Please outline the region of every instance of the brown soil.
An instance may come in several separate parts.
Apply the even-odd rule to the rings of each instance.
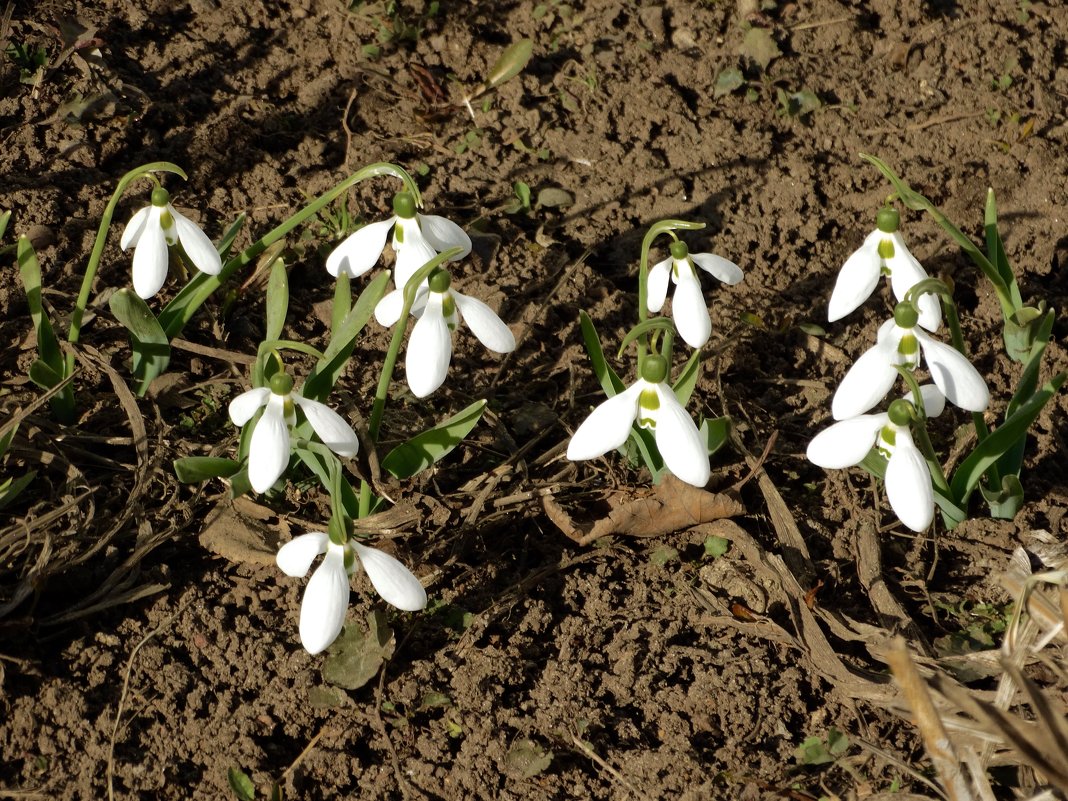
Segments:
[[[109,237],[76,386],[81,419],[65,432],[41,409],[23,424],[10,471],[40,470],[35,486],[7,511],[11,526],[68,505],[3,571],[2,604],[29,575],[33,592],[0,615],[0,797],[104,799],[232,797],[226,771],[242,768],[265,798],[274,779],[290,798],[767,798],[864,797],[897,787],[927,793],[909,769],[926,770],[918,737],[891,707],[880,650],[891,632],[905,631],[917,652],[972,625],[966,609],[1008,601],[992,577],[1036,530],[1060,539],[1067,502],[1064,393],[1039,418],[1027,456],[1027,504],[1014,522],[976,520],[932,540],[908,534],[861,471],[822,471],[804,460],[806,440],[827,422],[832,389],[884,317],[886,293],[840,324],[824,322],[835,270],[869,230],[888,186],[857,154],[878,153],[973,236],[979,237],[986,187],[996,190],[1008,252],[1025,294],[1065,308],[1068,204],[1068,18],[1055,2],[684,2],[455,2],[398,4],[411,33],[388,42],[386,4],[311,0],[193,0],[183,3],[48,0],[14,4],[6,42],[47,48],[53,67],[25,86],[11,58],[2,63],[0,204],[38,245],[49,303],[59,320],[71,309],[101,213],[119,176],[145,161],[170,160],[187,169],[189,182],[169,182],[177,203],[217,238],[240,211],[258,236],[359,166],[382,159],[418,171],[428,207],[478,231],[475,255],[456,270],[457,285],[497,307],[521,343],[513,356],[499,360],[461,335],[447,387],[423,404],[399,392],[385,423],[395,440],[483,396],[493,409],[472,440],[404,495],[424,516],[386,543],[425,580],[433,610],[390,616],[397,648],[375,681],[350,693],[330,687],[296,637],[302,584],[249,554],[234,563],[201,544],[206,519],[229,505],[218,481],[198,489],[176,483],[169,461],[212,444],[224,455],[237,445],[224,405],[247,381],[247,366],[177,349],[167,385],[132,407],[116,404],[111,375],[126,375],[126,334],[110,317],[105,293],[129,283],[129,256]],[[704,414],[731,414],[739,440],[715,457],[713,488],[729,490],[774,437],[762,474],[739,489],[747,515],[650,538],[613,537],[581,548],[550,522],[538,495],[547,490],[576,517],[606,487],[640,492],[648,480],[615,457],[574,466],[561,457],[565,439],[600,396],[582,349],[576,315],[587,309],[610,350],[635,318],[634,271],[644,230],[664,217],[707,222],[688,242],[736,261],[747,273],[742,285],[712,288],[713,356],[694,396]],[[930,272],[952,277],[977,361],[1002,405],[1017,369],[998,355],[998,308],[987,286],[929,218],[905,213],[905,236]],[[262,334],[262,283],[252,283],[225,307],[210,302],[183,338],[197,345],[251,355]],[[3,392],[8,413],[37,397],[24,378],[36,344],[10,259],[0,299]],[[322,339],[331,285],[314,246],[294,255],[289,336]],[[351,416],[367,415],[386,334],[373,323],[340,394]],[[508,43],[532,37],[535,55],[521,76],[473,104],[474,121],[460,103]],[[268,524],[325,523],[323,500],[309,483],[272,502]],[[799,766],[795,748],[835,727],[850,737],[846,769]],[[905,618],[886,614],[856,564],[878,525],[883,577]],[[507,214],[514,181],[570,192],[574,204]],[[395,185],[384,179],[356,189],[352,206],[372,220],[384,214]],[[741,51],[749,27],[769,29],[780,52],[763,71]],[[822,107],[801,115],[782,112],[776,93],[814,92]],[[381,603],[357,579],[348,620],[358,625]],[[1047,375],[1068,363],[1061,321],[1049,351]],[[717,97],[716,76],[735,66],[749,85]],[[728,554],[713,562],[702,545],[714,533],[732,540]],[[72,51],[61,42],[75,19],[87,30]],[[136,190],[119,207],[119,225],[144,201]]]

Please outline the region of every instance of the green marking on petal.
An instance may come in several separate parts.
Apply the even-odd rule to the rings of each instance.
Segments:
[[[879,240],[878,251],[879,256],[884,260],[888,260],[893,258],[895,254],[895,249],[893,241],[890,239],[887,238]],[[888,269],[885,274],[889,274]]]

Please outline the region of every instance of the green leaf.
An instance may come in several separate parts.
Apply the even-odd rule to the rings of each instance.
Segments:
[[[132,362],[132,372],[139,381],[137,392],[138,396],[144,396],[152,380],[164,372],[169,363],[170,353],[169,341],[160,324],[145,301],[128,288],[123,288],[113,294],[109,302],[110,307],[115,317],[130,333],[133,353]]]
[[[729,68],[720,72],[717,76],[714,86],[713,97],[716,98],[729,94],[745,84],[743,73],[738,68]]]
[[[717,452],[729,439],[731,421],[729,416],[714,418],[707,418],[702,421],[700,432],[704,438],[710,456]]]
[[[228,771],[228,783],[235,796],[240,801],[254,801],[255,797],[255,788],[251,779],[238,767],[231,767]]]
[[[1035,326],[1031,336],[1031,348],[1015,391],[1006,409],[1005,420],[1009,419],[1021,405],[1033,396],[1037,386],[1042,360],[1051,335],[1056,313],[1051,308]],[[1019,475],[1023,462],[1026,438],[1021,438],[1015,445],[1007,450],[997,463],[998,471],[1001,475]]]
[[[284,258],[279,255],[273,262],[266,290],[266,340],[275,340],[280,339],[288,311],[289,297],[288,275]]]
[[[224,234],[217,248],[224,263],[228,258],[230,251],[237,236],[246,221],[246,214],[242,211]]]
[[[12,212],[8,210],[0,214],[0,239],[2,239],[5,233],[11,218]]]
[[[322,402],[326,399],[344,370],[354,349],[357,338],[369,320],[376,305],[385,293],[385,289],[390,277],[389,272],[381,272],[368,285],[360,295],[350,311],[333,334],[325,352],[309,375],[301,389],[301,393],[304,397]]]
[[[538,191],[536,202],[536,207],[553,208],[565,208],[574,204],[575,200],[573,195],[566,190],[555,187],[547,187]]]
[[[979,488],[990,509],[991,517],[998,519],[1010,520],[1014,518],[1023,502],[1024,494],[1022,485],[1017,475],[1009,474],[1002,476],[1000,490],[992,491],[980,484]]]
[[[197,483],[217,477],[228,478],[237,473],[241,468],[241,463],[233,459],[214,457],[185,457],[174,460],[173,467],[178,480],[183,483]]]
[[[591,319],[585,311],[580,311],[580,327],[586,349],[590,359],[593,370],[607,396],[611,397],[623,391],[625,386],[613,369],[609,366],[604,356],[598,335]]]
[[[673,391],[681,406],[686,406],[695,388],[701,372],[702,353],[699,348],[693,352],[673,386]]]
[[[17,245],[17,258],[21,278],[26,295],[31,317],[37,336],[37,345],[39,357],[61,380],[64,376],[64,360],[53,328],[43,306],[42,297],[42,284],[40,268],[36,253],[29,239],[20,235]]]
[[[523,70],[531,58],[533,50],[533,39],[522,39],[509,46],[502,54],[490,70],[485,82],[486,86],[490,88],[496,87],[516,76]]]
[[[1026,437],[1030,427],[1044,406],[1063,385],[1068,373],[1062,372],[1048,382],[1028,400],[1019,406],[1007,420],[980,443],[958,467],[950,483],[953,496],[963,505],[979,482],[986,470],[1021,439]]]
[[[1014,306],[1018,309],[1023,306],[1022,297],[1015,281],[1015,277],[1004,250],[1003,241],[998,228],[996,203],[993,188],[988,188],[986,203],[984,211],[984,224],[987,246],[987,257],[1010,290]]]
[[[393,631],[388,624],[386,616],[382,611],[374,611],[367,616],[368,629],[364,629],[358,625],[348,625],[330,647],[322,668],[323,679],[329,683],[350,690],[358,689],[373,679],[385,661],[392,656],[395,646]]]
[[[715,559],[724,555],[729,549],[730,545],[730,541],[723,537],[715,535],[711,535],[704,541],[703,545],[705,556]]]
[[[550,767],[554,756],[553,752],[544,748],[530,739],[524,738],[514,743],[505,756],[504,763],[506,772],[518,779],[526,781],[538,776]]]
[[[768,29],[753,27],[747,31],[741,46],[741,53],[749,58],[763,70],[766,70],[771,61],[783,54]]]
[[[423,471],[442,458],[457,446],[475,426],[481,417],[486,404],[486,400],[479,400],[433,428],[421,433],[402,443],[391,451],[381,462],[381,466],[395,477],[401,479],[409,478]]]
[[[18,495],[28,486],[32,483],[37,474],[36,470],[32,470],[19,478],[6,480],[0,487],[0,510],[4,509],[8,505],[15,500]]]

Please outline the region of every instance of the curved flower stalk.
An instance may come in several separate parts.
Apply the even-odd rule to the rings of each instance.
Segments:
[[[963,409],[975,412],[985,411],[991,397],[985,381],[972,364],[956,349],[933,338],[917,326],[919,312],[913,304],[903,301],[895,307],[894,318],[885,322],[879,330],[876,344],[860,356],[847,373],[832,399],[832,416],[838,421],[865,413],[885,397],[898,376],[896,365],[902,365],[911,370],[918,366],[922,356],[934,382],[950,402]]]
[[[679,334],[690,347],[699,348],[707,342],[711,332],[711,320],[697,271],[698,267],[725,284],[732,285],[741,281],[745,275],[739,267],[725,258],[709,253],[690,253],[685,242],[677,240],[670,245],[670,256],[654,265],[648,272],[647,308],[649,312],[656,313],[660,311],[666,299],[670,279],[676,286],[672,302],[672,315]]]
[[[210,275],[218,275],[222,269],[221,257],[209,238],[197,225],[175,210],[170,201],[169,193],[161,187],[156,187],[152,192],[150,205],[136,212],[125,228],[120,241],[123,250],[134,247],[132,275],[135,293],[143,299],[151,298],[161,289],[167,278],[169,263],[168,247],[180,244],[192,263],[200,272]]]
[[[916,284],[930,277],[907,247],[899,230],[900,216],[896,209],[885,207],[877,215],[877,229],[867,236],[863,244],[847,260],[840,271],[828,307],[828,320],[833,322],[856,310],[874,291],[882,274],[889,278],[892,290],[898,301],[904,301],[909,290]],[[919,313],[918,324],[929,331],[937,330],[941,321],[939,302],[935,295],[925,294],[916,301]]]
[[[887,413],[864,414],[837,422],[815,436],[807,448],[807,458],[815,464],[828,469],[840,469],[861,464],[874,446],[888,460],[885,476],[887,498],[894,512],[902,523],[917,532],[925,530],[933,521],[935,504],[930,466],[912,439],[911,423],[915,420],[915,411],[911,401],[905,399],[893,401]],[[945,397],[937,387],[926,385],[920,388],[926,415],[930,417],[938,416],[944,409]]]
[[[419,288],[410,312],[417,318],[408,343],[405,367],[407,381],[412,393],[421,398],[428,396],[441,386],[447,375],[452,353],[452,335],[462,318],[481,343],[491,351],[502,354],[512,352],[516,345],[514,336],[508,327],[488,305],[475,298],[451,289],[451,277],[447,271],[439,269],[431,273],[425,286]],[[375,309],[375,317],[385,327],[396,324],[403,309],[403,288],[398,288],[384,296]]]
[[[696,425],[678,401],[667,379],[667,360],[660,356],[646,356],[642,368],[642,376],[625,390],[601,403],[575,431],[568,446],[567,458],[578,461],[595,458],[622,446],[627,441],[635,421],[641,427],[653,431],[657,447],[666,467],[678,478],[694,486],[703,487],[709,480],[710,470],[707,446]]]
[[[403,611],[418,611],[426,608],[427,596],[418,578],[398,560],[380,550],[363,545],[353,539],[341,544],[332,541],[328,533],[311,532],[299,536],[282,546],[275,558],[279,568],[292,578],[307,575],[315,558],[321,554],[326,555],[313,573],[305,589],[301,607],[299,633],[302,645],[312,655],[320,653],[336,639],[343,626],[347,611],[350,591],[350,577],[361,564],[376,592],[387,602]]]
[[[296,425],[295,407],[300,407],[316,434],[328,448],[339,456],[350,458],[358,453],[359,441],[352,429],[341,416],[325,405],[292,392],[293,380],[287,373],[277,373],[271,378],[269,387],[254,388],[241,394],[229,404],[229,417],[235,425],[244,426],[260,408],[265,408],[252,433],[249,450],[248,475],[251,486],[256,492],[263,493],[270,489],[285,471],[291,456],[290,429]]]
[[[393,201],[394,215],[388,219],[366,225],[349,236],[329,254],[326,264],[328,272],[335,277],[343,273],[351,277],[362,275],[373,267],[382,254],[389,231],[393,230],[392,245],[396,255],[394,278],[396,286],[402,289],[415,272],[438,254],[459,246],[461,250],[452,260],[462,259],[472,249],[472,242],[462,228],[444,217],[417,213],[415,200],[411,193],[403,191],[396,194]]]

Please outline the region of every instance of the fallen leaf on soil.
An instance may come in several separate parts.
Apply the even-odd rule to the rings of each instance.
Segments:
[[[608,515],[590,523],[578,522],[550,495],[543,496],[543,506],[550,520],[566,535],[581,545],[585,545],[599,538],[614,534],[644,537],[661,536],[719,519],[741,515],[746,510],[738,500],[726,494],[709,492],[680,481],[670,474],[666,474],[663,481],[654,487],[652,496],[627,500],[628,496],[621,493],[612,493],[603,498],[610,508]]]
[[[380,610],[367,615],[368,629],[355,625],[347,626],[331,647],[322,669],[323,679],[329,683],[352,691],[362,687],[377,674],[384,661],[392,656],[395,646],[393,631],[389,626],[385,616]]]
[[[226,500],[219,503],[199,536],[200,543],[209,551],[238,564],[273,565],[283,535],[288,535],[289,524],[270,509],[245,498],[237,498],[232,501]]]

